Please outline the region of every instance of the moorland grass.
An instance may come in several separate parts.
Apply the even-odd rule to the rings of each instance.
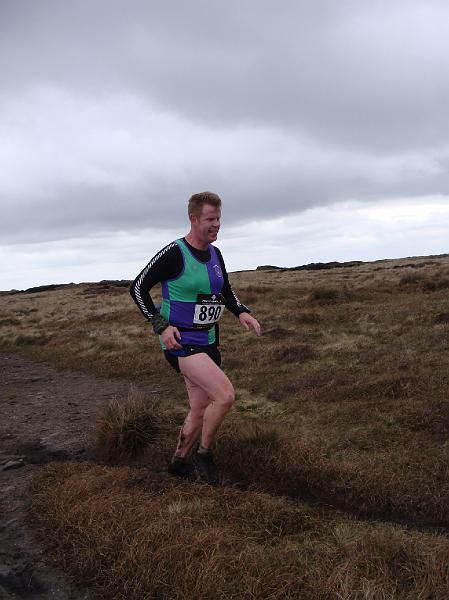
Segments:
[[[333,517],[347,533],[347,522],[338,509],[350,510],[356,516],[369,515],[401,522],[406,526],[449,526],[449,368],[447,358],[449,343],[448,257],[386,261],[324,271],[258,271],[231,275],[232,284],[261,322],[264,333],[259,339],[244,332],[231,314],[224,315],[221,330],[224,368],[236,386],[236,408],[228,418],[217,446],[217,458],[229,484],[289,498],[298,503],[306,499],[336,509]],[[166,364],[156,340],[123,287],[85,284],[45,292],[1,296],[0,348],[41,360],[49,360],[61,368],[77,368],[96,375],[127,378],[131,383],[145,382],[158,389],[161,400],[176,413],[186,409],[186,399],[181,380]],[[384,589],[376,587],[394,546],[401,553],[400,541],[414,534],[400,527],[391,532],[386,524],[381,536],[346,542],[352,556],[347,570],[339,564],[327,571],[313,553],[307,559],[309,567],[326,587],[336,572],[343,578],[335,587],[341,591],[328,598],[428,598],[426,586],[406,588],[413,579],[408,569],[424,572],[407,549],[402,568]],[[441,563],[433,562],[439,584],[433,598],[443,598],[441,583],[447,574]],[[323,543],[332,544],[328,528],[321,532]],[[90,532],[89,543],[95,553],[96,533]],[[425,560],[437,560],[423,547]],[[349,529],[366,526],[352,520]],[[169,448],[163,439],[153,447]],[[440,537],[429,534],[439,548]],[[235,497],[242,503],[246,491]],[[425,576],[433,582],[434,573]]]
[[[442,457],[433,449],[423,455],[422,448],[415,449],[416,455],[409,451],[399,455],[386,451],[381,455],[367,456],[361,469],[362,461],[350,460],[346,454],[346,460],[337,460],[308,434],[298,435],[297,431],[258,419],[244,422],[234,420],[223,427],[217,448],[217,458],[227,481],[239,484],[245,488],[255,489],[300,500],[315,501],[322,505],[351,511],[354,515],[400,522],[417,527],[440,527],[449,533],[449,484],[447,476],[447,456]],[[384,461],[394,463],[389,469],[384,467]],[[412,459],[413,469],[409,468]]]
[[[421,598],[446,599],[449,582],[449,542],[445,537],[407,531],[390,525],[361,523],[342,515],[334,515],[255,491],[241,492],[231,487],[214,488],[206,485],[185,483],[140,469],[102,467],[88,463],[71,463],[47,465],[35,480],[30,491],[30,519],[39,527],[67,570],[81,582],[95,587],[101,597],[125,600],[147,600],[159,598],[182,600],[247,600],[256,598],[269,600],[328,600],[389,599],[416,600]]]

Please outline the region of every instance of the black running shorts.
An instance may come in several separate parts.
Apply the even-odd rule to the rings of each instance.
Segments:
[[[178,372],[180,372],[179,365],[179,357],[186,357],[194,354],[205,353],[219,366],[221,365],[221,354],[216,344],[209,345],[186,345],[178,350],[165,350],[164,353],[165,357],[171,366]]]

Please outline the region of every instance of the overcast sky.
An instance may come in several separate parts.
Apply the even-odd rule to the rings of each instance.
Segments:
[[[163,245],[188,232],[186,205],[192,192],[215,190],[223,199],[222,227],[218,242],[230,271],[270,264],[290,266],[320,261],[367,260],[449,252],[449,3],[444,0],[338,0],[238,0],[219,1],[55,0],[0,0],[0,289],[21,289],[42,284],[133,278]]]

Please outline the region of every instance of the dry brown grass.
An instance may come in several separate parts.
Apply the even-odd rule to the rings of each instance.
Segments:
[[[92,448],[96,456],[109,462],[136,458],[143,455],[148,448],[155,444],[160,443],[166,434],[170,421],[162,409],[159,402],[147,397],[144,393],[132,387],[124,400],[114,398],[99,412],[94,421],[90,433],[90,439]]]
[[[382,460],[369,448],[364,448],[366,455],[360,470],[361,460],[357,461],[351,458],[348,447],[352,450],[357,437],[346,444],[343,454],[345,460],[335,459],[315,440],[306,434],[300,435],[295,430],[259,420],[251,422],[236,421],[225,425],[222,431],[217,450],[218,460],[228,480],[248,488],[255,488],[274,494],[299,499],[313,500],[325,505],[348,510],[358,515],[400,521],[411,525],[442,526],[449,532],[449,482],[447,476],[449,463],[434,452],[416,455],[395,456],[386,450],[382,455]],[[366,437],[366,427],[349,435]],[[392,461],[394,467],[386,469],[384,463]],[[414,468],[410,469],[409,464],[412,459]]]
[[[345,286],[341,288],[321,287],[314,288],[310,293],[308,297],[308,302],[312,304],[320,304],[324,305],[355,300],[356,297],[353,291],[352,291]]]
[[[236,410],[228,419],[217,448],[217,457],[229,483],[296,499],[307,499],[358,515],[367,514],[412,525],[449,525],[449,368],[447,358],[449,344],[447,283],[449,278],[449,257],[388,261],[323,271],[261,271],[231,275],[233,285],[261,322],[265,334],[259,339],[244,332],[231,314],[224,315],[221,336],[224,369],[230,376],[237,390]],[[161,399],[175,413],[185,409],[185,393],[178,376],[166,365],[156,340],[138,312],[125,288],[88,284],[44,292],[1,296],[0,344],[3,349],[100,375],[147,382],[159,390]],[[338,562],[338,582],[326,598],[430,598],[425,584],[415,582],[408,569],[423,573],[433,559],[425,548],[419,561],[415,543],[407,543],[394,579],[386,567],[396,544],[410,540],[407,532],[397,527],[397,537],[387,534],[388,526],[379,536],[345,541],[349,572]],[[322,556],[307,556],[308,566],[325,590],[329,584]],[[332,518],[347,532],[365,526],[352,520],[348,531],[344,516],[337,512]],[[441,565],[436,563],[428,581],[442,581]],[[328,529],[322,529],[322,544],[334,545]],[[389,583],[379,589],[378,577],[386,570]],[[448,599],[438,582],[434,598]],[[167,441],[160,440],[156,447],[167,448]],[[428,536],[438,546],[440,538]],[[243,492],[234,498],[243,503]],[[182,494],[191,488],[180,486]],[[96,544],[93,533],[89,543]]]
[[[41,529],[69,572],[84,583],[95,586],[101,597],[124,600],[147,600],[159,598],[178,600],[271,599],[329,600],[390,599],[415,600],[421,598],[446,599],[449,582],[449,542],[446,538],[404,531],[392,526],[359,523],[340,515],[337,521],[327,514],[260,493],[183,483],[142,470],[125,468],[111,469],[84,463],[65,463],[46,466],[31,488],[30,516]]]

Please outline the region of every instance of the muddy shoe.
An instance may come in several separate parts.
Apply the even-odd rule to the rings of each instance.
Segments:
[[[206,453],[194,452],[192,459],[195,477],[199,481],[205,482],[211,485],[215,485],[219,483],[218,473],[213,458],[212,452],[210,450]]]
[[[180,477],[189,478],[194,478],[194,469],[192,464],[188,458],[181,458],[174,456],[171,460],[168,465],[168,472],[173,475]]]

